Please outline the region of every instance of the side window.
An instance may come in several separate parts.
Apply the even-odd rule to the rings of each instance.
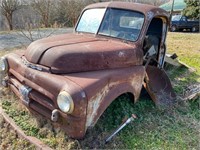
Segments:
[[[182,17],[182,21],[186,21],[186,17]]]

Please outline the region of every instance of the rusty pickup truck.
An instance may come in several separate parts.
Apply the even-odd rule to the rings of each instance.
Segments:
[[[133,98],[133,102],[137,101],[140,95],[142,87],[146,89],[154,102],[158,105],[170,105],[177,98],[173,90],[170,81],[163,68],[166,51],[165,41],[169,22],[168,18],[169,16],[167,12],[159,8],[149,5],[125,2],[104,2],[88,5],[82,12],[73,33],[58,35],[38,40],[30,44],[25,51],[18,53],[12,53],[5,56],[0,59],[0,69],[2,77],[1,84],[9,88],[19,97],[21,101],[29,110],[44,116],[57,124],[59,124],[70,137],[78,139],[83,138],[88,128],[94,126],[98,119],[110,104],[119,96],[125,93],[130,94]]]

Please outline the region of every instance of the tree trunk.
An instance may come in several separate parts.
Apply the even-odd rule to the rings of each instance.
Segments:
[[[48,14],[43,14],[42,19],[43,24],[45,28],[48,28],[49,26],[49,21]]]
[[[48,28],[49,26],[49,16],[48,15],[50,14],[47,14],[45,20],[45,27]]]
[[[8,26],[9,30],[13,30],[12,19],[12,13],[10,14],[8,14],[5,16],[7,20],[8,24]]]

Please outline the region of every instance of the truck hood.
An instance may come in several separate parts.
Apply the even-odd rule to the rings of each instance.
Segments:
[[[25,53],[25,56],[28,61],[34,64],[39,64],[45,66],[50,67],[52,73],[58,73],[58,74],[79,72],[88,71],[92,71],[106,69],[114,68],[127,67],[134,65],[142,65],[142,51],[136,48],[135,44],[129,44],[116,40],[107,39],[100,37],[95,37],[94,35],[82,34],[72,33],[74,34],[70,34],[58,35],[36,41],[30,44]]]

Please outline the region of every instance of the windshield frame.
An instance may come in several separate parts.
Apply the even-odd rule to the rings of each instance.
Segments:
[[[108,7],[96,7],[98,8],[93,8],[85,9],[81,14],[81,15],[78,20],[75,28],[75,32],[80,33],[85,33],[92,34],[96,35],[103,36],[116,39],[122,40],[124,41],[135,42],[140,38],[142,31],[143,30],[146,18],[144,13],[143,12],[127,9],[116,8]],[[142,24],[140,29],[138,29],[139,31],[137,35],[137,38],[134,40],[124,39],[116,37],[109,35],[101,34],[100,31],[101,28],[103,23],[106,16],[106,13],[111,10],[127,11],[128,11],[140,14],[140,15],[144,17],[140,19],[142,19]],[[97,32],[93,33],[91,32],[77,31],[77,29],[79,25],[81,19],[85,11],[90,10],[92,9],[105,9],[105,11],[103,15],[102,20],[100,22]]]

